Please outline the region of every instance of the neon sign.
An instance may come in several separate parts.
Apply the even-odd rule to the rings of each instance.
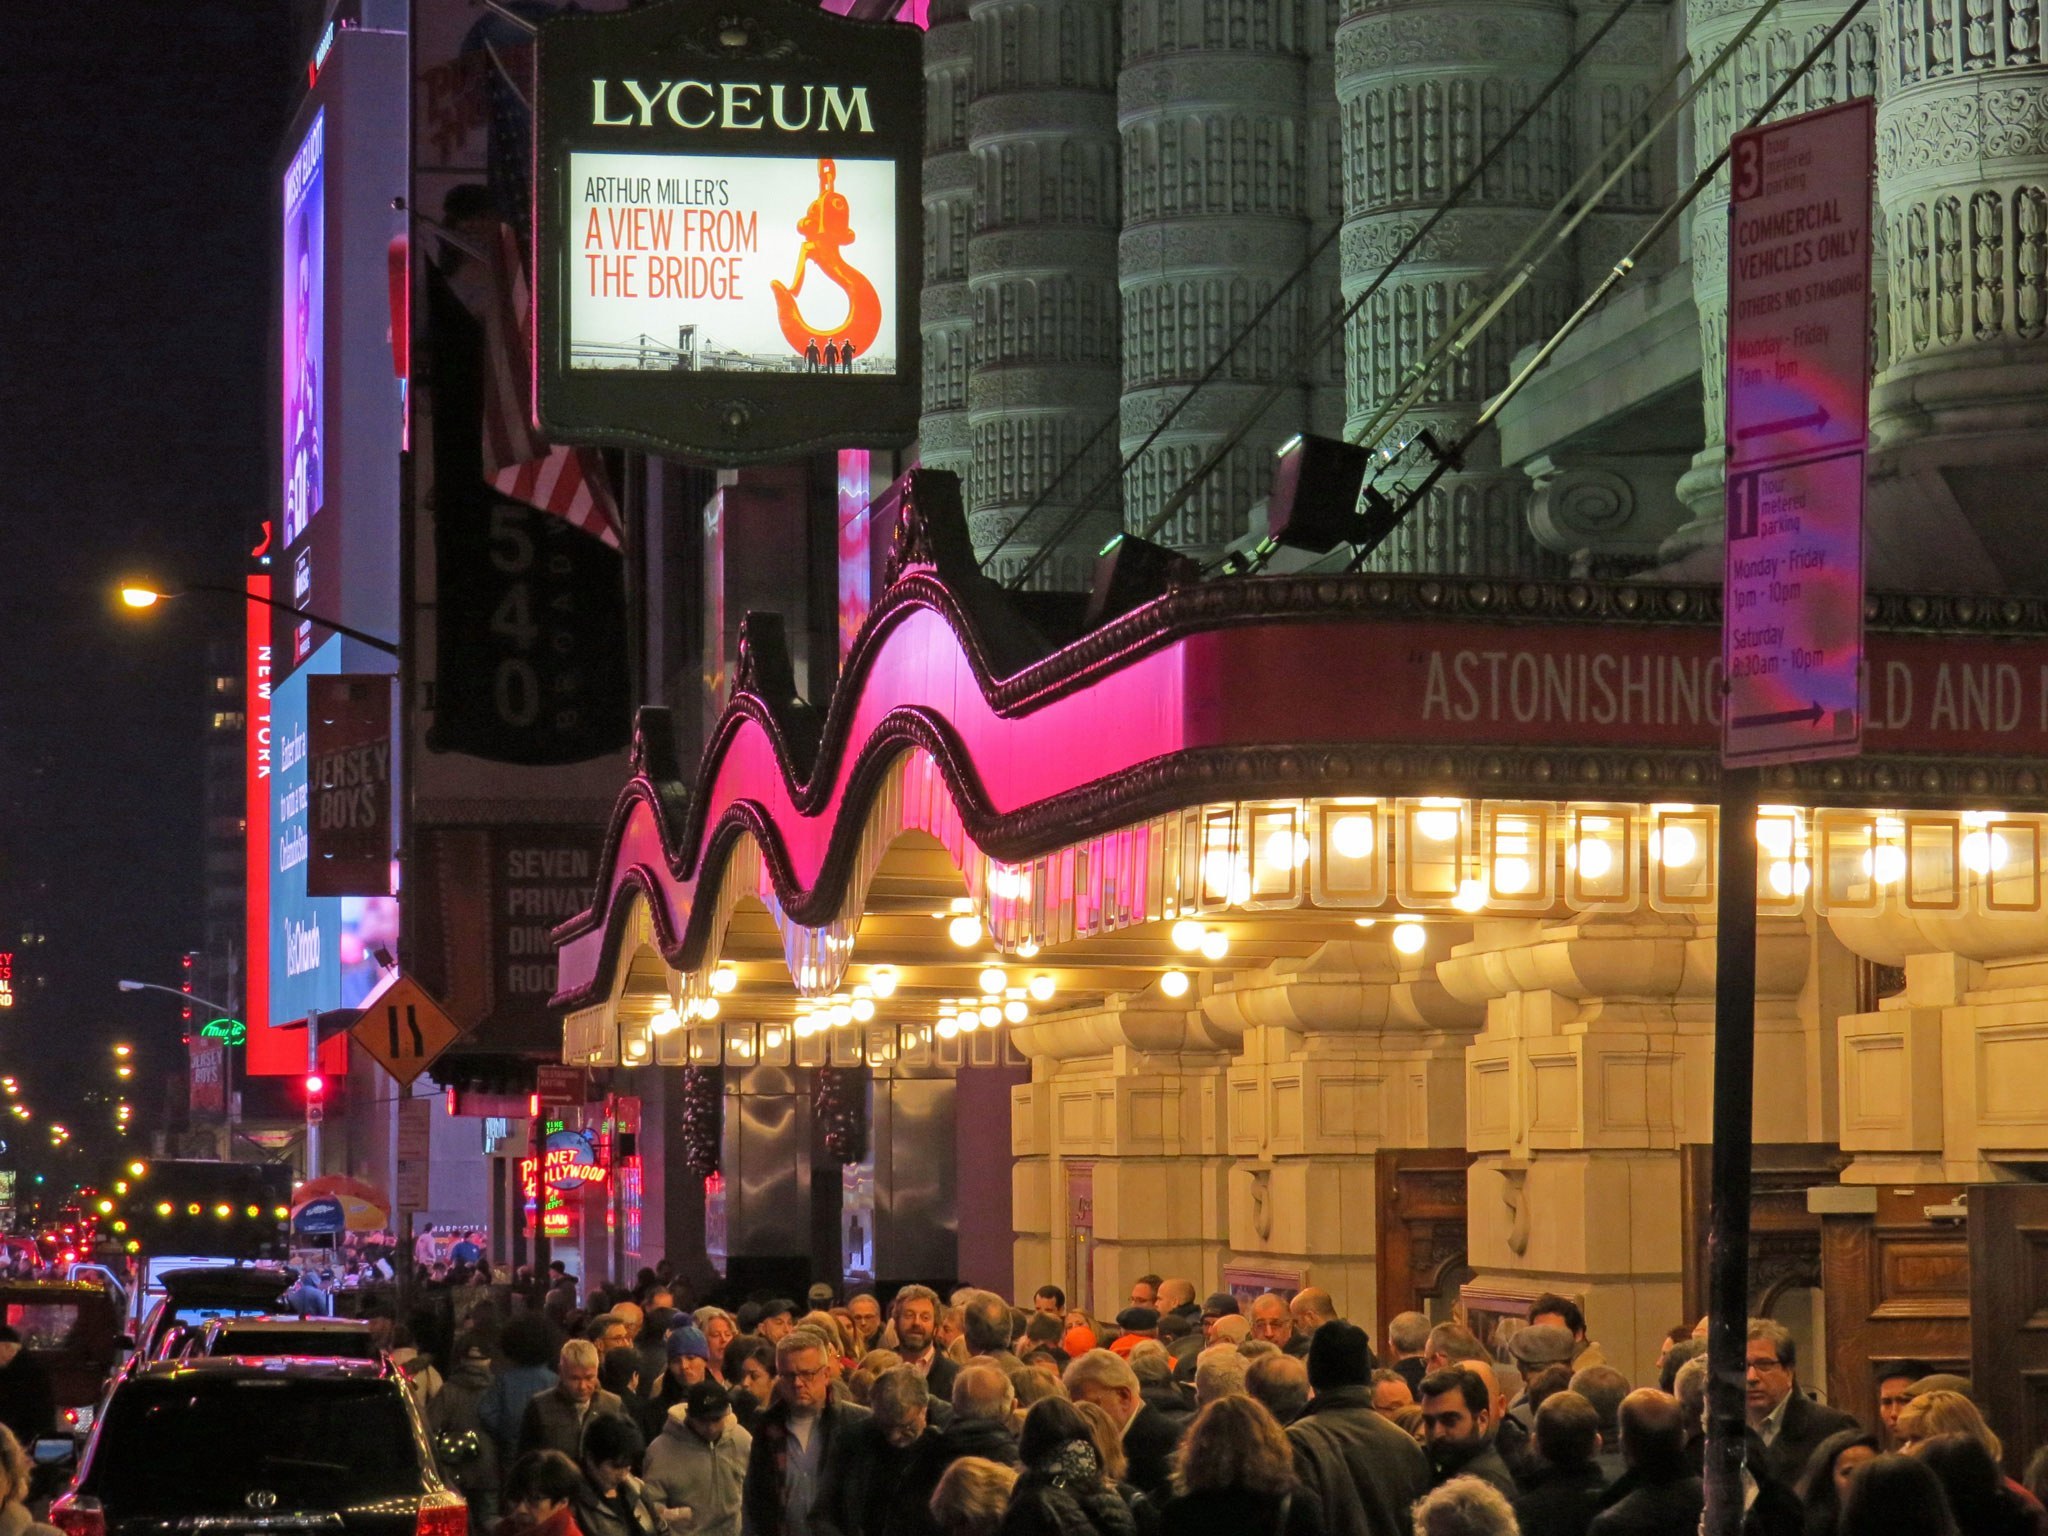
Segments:
[[[608,1171],[598,1160],[591,1138],[585,1132],[557,1131],[549,1136],[541,1156],[522,1158],[519,1165],[523,1191],[528,1202],[536,1201],[542,1184],[550,1191],[575,1188],[605,1181]]]
[[[14,1005],[13,980],[13,951],[0,951],[0,1009],[10,1008]]]
[[[200,1036],[220,1039],[229,1047],[244,1045],[247,1034],[246,1027],[241,1021],[227,1018],[217,1018],[200,1027]]]

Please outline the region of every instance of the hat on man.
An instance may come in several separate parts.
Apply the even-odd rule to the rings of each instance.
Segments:
[[[1230,1315],[1240,1315],[1241,1308],[1236,1296],[1230,1293],[1218,1292],[1210,1295],[1202,1305],[1202,1315],[1205,1320]]]
[[[1366,1384],[1375,1365],[1369,1339],[1363,1329],[1340,1319],[1320,1325],[1311,1336],[1306,1365],[1310,1384],[1317,1393]]]
[[[730,1394],[726,1386],[716,1380],[708,1379],[693,1386],[685,1398],[687,1418],[702,1421],[719,1421],[724,1419],[730,1411]]]
[[[1914,1397],[1934,1391],[1951,1391],[1975,1401],[1970,1379],[1957,1375],[1946,1373],[1934,1373],[1914,1381],[1909,1388],[1909,1394]]]
[[[1508,1339],[1508,1349],[1518,1363],[1533,1372],[1551,1364],[1569,1364],[1574,1355],[1576,1340],[1569,1330],[1554,1324],[1541,1324],[1521,1327]]]
[[[1125,1309],[1117,1314],[1115,1321],[1118,1328],[1127,1333],[1141,1333],[1156,1330],[1159,1324],[1159,1313],[1154,1308],[1136,1306]]]
[[[828,1310],[834,1305],[836,1298],[833,1287],[826,1283],[821,1282],[812,1285],[807,1292],[807,1301],[811,1310]]]
[[[1097,1339],[1093,1331],[1085,1327],[1076,1326],[1067,1331],[1062,1342],[1063,1349],[1070,1359],[1076,1359],[1097,1347]]]
[[[763,1321],[780,1316],[787,1316],[793,1319],[799,1315],[800,1309],[793,1300],[786,1298],[775,1298],[761,1304],[759,1319]]]
[[[694,1326],[685,1325],[674,1330],[668,1334],[666,1344],[667,1357],[671,1360],[682,1358],[696,1358],[710,1361],[710,1350],[706,1336]]]

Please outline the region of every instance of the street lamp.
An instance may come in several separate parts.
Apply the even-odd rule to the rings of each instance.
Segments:
[[[234,1011],[232,1007],[181,989],[124,978],[117,982],[118,989],[126,993],[153,991],[177,998],[186,1007],[195,1004],[206,1007],[223,1016],[231,1016]],[[233,1062],[231,1046],[224,1042],[222,1051],[223,1061],[223,1097],[227,1142],[226,1157],[232,1162],[236,1129],[236,1106],[232,1078]],[[116,1055],[125,1058],[130,1054],[126,1046],[116,1046]],[[117,1070],[123,1078],[129,1076],[129,1069],[125,1064]]]
[[[393,642],[241,587],[210,583],[189,583],[177,589],[163,588],[136,579],[124,583],[118,588],[120,601],[131,610],[151,609],[161,602],[192,593],[222,595],[260,604],[305,620],[393,657],[399,657],[399,647]]]

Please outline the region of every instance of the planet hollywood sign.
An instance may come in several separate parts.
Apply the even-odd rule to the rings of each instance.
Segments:
[[[519,1166],[523,1194],[529,1202],[538,1200],[543,1187],[550,1191],[580,1188],[587,1184],[604,1182],[609,1172],[597,1159],[593,1142],[586,1132],[558,1131],[549,1135],[541,1154],[520,1159]]]

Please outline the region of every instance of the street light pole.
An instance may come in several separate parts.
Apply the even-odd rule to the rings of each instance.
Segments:
[[[213,583],[189,583],[174,591],[166,591],[135,584],[125,585],[121,588],[122,599],[130,608],[147,608],[159,601],[192,593],[223,595],[256,603],[310,622],[395,658],[401,654],[396,643],[270,597],[239,587]]]
[[[233,1041],[225,1038],[222,1043],[223,1067],[223,1110],[226,1133],[225,1160],[234,1162],[234,1144],[238,1127],[237,1109],[233,1079]],[[175,997],[188,1006],[195,1003],[212,1010],[221,1018],[233,1020],[237,1009],[177,988],[122,978],[117,984],[122,992],[154,991]]]

